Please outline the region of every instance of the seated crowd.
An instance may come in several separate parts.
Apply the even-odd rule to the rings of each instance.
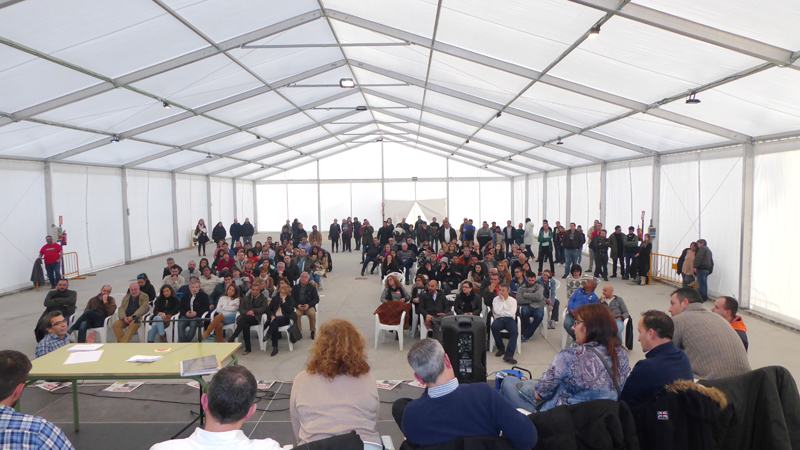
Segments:
[[[312,340],[316,330],[316,306],[319,301],[317,290],[331,265],[330,254],[317,243],[322,241],[319,234],[310,244],[299,223],[296,239],[286,239],[278,244],[269,236],[264,244],[233,241],[231,248],[218,228],[215,235],[222,237],[217,243],[212,262],[205,258],[189,261],[184,269],[170,256],[161,275],[161,287],[157,290],[146,273],[139,274],[118,303],[112,295],[112,286],[101,286],[100,293],[89,299],[83,311],[77,310],[77,293],[69,288],[69,280],[61,278],[55,288],[47,293],[44,303],[45,309],[35,327],[36,357],[42,356],[72,342],[94,342],[97,330],[105,327],[107,322],[118,343],[130,342],[143,324],[148,324],[147,342],[167,342],[167,332],[175,328],[179,342],[212,339],[219,343],[224,341],[224,326],[236,324],[229,341],[241,335],[245,344],[244,354],[251,352],[250,327],[261,324],[262,316],[266,318],[265,339],[270,338],[273,344],[272,356],[278,353],[277,341],[280,328],[293,323],[302,331],[299,316],[308,315]]]
[[[416,380],[427,387],[420,398],[396,400],[391,413],[412,446],[434,446],[460,438],[505,436],[516,449],[532,449],[537,443],[537,428],[517,408],[533,414],[593,400],[622,400],[632,406],[647,404],[677,380],[711,380],[749,373],[746,330],[734,298],[720,297],[710,312],[703,307],[703,293],[688,286],[674,290],[669,301],[669,314],[654,310],[643,312],[635,326],[645,358],[631,367],[623,342],[624,323],[632,318],[625,303],[608,284],[598,292],[600,277],[607,281],[608,251],[624,277],[647,281],[649,240],[622,235],[618,226],[610,239],[597,221],[590,231],[594,274],[583,274],[578,253],[587,239],[577,226],[549,228],[546,220],[536,235],[529,221],[514,228],[509,220],[505,229],[485,223],[478,231],[467,218],[456,233],[447,220],[393,225],[388,219],[376,233],[369,221],[347,218],[330,226],[331,252],[350,249],[353,236],[362,251],[362,276],[372,261],[371,274],[379,266],[385,280],[380,302],[403,302],[433,334],[433,340],[423,336],[406,355]],[[73,341],[92,342],[91,330],[102,326],[109,316],[118,342],[129,342],[143,321],[151,323],[148,341],[165,340],[166,329],[176,325],[181,342],[213,338],[222,343],[225,325],[235,326],[229,342],[242,335],[246,354],[251,351],[250,327],[263,325],[277,355],[279,329],[308,315],[312,340],[316,333],[317,286],[330,265],[330,254],[319,245],[323,236],[312,226],[311,242],[301,223],[287,223],[281,233],[281,243],[246,243],[231,250],[222,236],[212,261],[189,262],[185,271],[169,257],[158,293],[145,274],[140,274],[117,307],[110,286],[103,286],[82,313],[75,313],[77,296],[64,278],[48,294],[37,334],[37,358]],[[365,337],[347,320],[330,319],[320,327],[305,370],[295,377],[289,405],[296,444],[305,444],[354,431],[363,442],[383,445],[376,429],[380,401],[367,358]],[[498,391],[483,383],[460,385],[442,343],[441,320],[450,315],[483,316],[498,348],[496,356],[513,365],[517,339],[527,343],[541,325],[554,330],[560,311],[554,266],[564,263],[567,296],[563,328],[576,342],[558,353],[540,378],[528,381],[506,375]],[[154,450],[240,446],[276,450],[281,446],[273,440],[249,440],[240,428],[256,411],[256,381],[242,365],[219,370],[201,401],[208,418],[205,429],[198,428],[189,438],[156,444]],[[24,355],[5,350],[0,356],[0,415],[12,415],[31,364]],[[63,433],[46,421],[32,417],[29,433],[47,433],[71,448]],[[538,272],[532,271],[533,252],[528,229],[538,244]],[[213,237],[221,237],[218,224]],[[549,259],[550,269],[541,270]]]

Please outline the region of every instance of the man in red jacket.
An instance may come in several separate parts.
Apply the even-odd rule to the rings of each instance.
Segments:
[[[58,243],[54,243],[52,236],[47,235],[46,240],[47,244],[42,247],[40,251],[39,257],[43,259],[49,280],[51,284],[51,289],[55,289],[58,282],[61,278],[61,264],[63,253],[63,249]]]

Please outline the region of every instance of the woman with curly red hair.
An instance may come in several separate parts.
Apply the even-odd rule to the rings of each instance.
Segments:
[[[380,405],[375,378],[371,374],[366,352],[366,340],[350,321],[333,319],[325,322],[317,332],[305,371],[299,373],[294,379],[290,402],[291,422],[298,445],[348,433],[354,429],[363,441],[381,445],[381,439],[376,427]]]

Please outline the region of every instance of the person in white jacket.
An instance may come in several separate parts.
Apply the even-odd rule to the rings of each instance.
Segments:
[[[528,248],[532,249],[534,243],[538,241],[538,233],[535,229],[535,225],[530,218],[526,218],[524,229],[525,230],[524,235],[524,243]]]
[[[207,339],[213,331],[215,335],[216,342],[220,343],[224,342],[223,329],[224,325],[229,325],[235,323],[236,315],[239,309],[240,303],[240,297],[239,290],[235,283],[228,286],[225,294],[219,298],[215,311],[216,313],[211,322],[202,336],[203,340]]]

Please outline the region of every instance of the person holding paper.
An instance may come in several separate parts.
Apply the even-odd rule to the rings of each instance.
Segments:
[[[17,412],[14,408],[18,401],[26,385],[27,377],[32,367],[30,360],[22,353],[12,350],[0,351],[0,444],[5,449],[56,450],[74,450],[73,446],[61,429],[42,418]]]
[[[116,339],[117,343],[128,343],[141,325],[140,318],[148,312],[150,307],[148,295],[140,291],[140,285],[137,283],[131,283],[129,287],[129,292],[123,299],[118,311],[118,315],[119,319],[112,326]]]

